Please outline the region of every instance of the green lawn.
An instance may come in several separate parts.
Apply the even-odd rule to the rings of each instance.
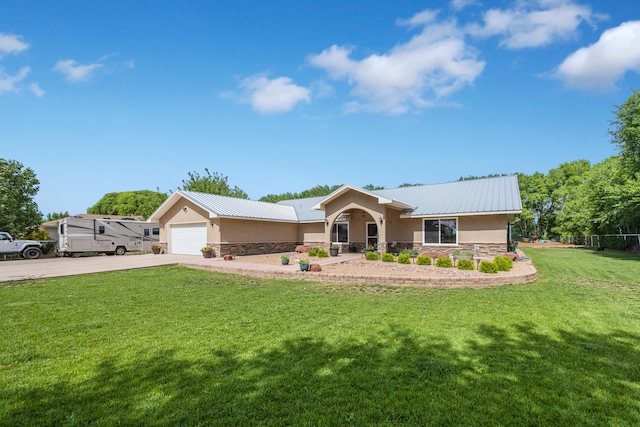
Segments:
[[[640,425],[640,257],[575,249],[525,249],[539,270],[540,280],[534,284],[475,290],[422,289],[328,284],[280,280],[265,280],[172,267],[0,284],[0,426],[90,425],[494,425],[594,425]]]

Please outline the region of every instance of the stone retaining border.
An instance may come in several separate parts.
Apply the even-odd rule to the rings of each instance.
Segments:
[[[499,286],[534,283],[539,276],[532,264],[528,261],[528,271],[522,274],[512,275],[487,275],[487,277],[466,277],[462,278],[440,277],[416,277],[346,274],[325,273],[321,272],[281,271],[272,271],[239,267],[238,268],[216,265],[188,264],[181,264],[187,267],[262,278],[300,280],[337,283],[417,287],[438,288],[471,288],[478,289]]]

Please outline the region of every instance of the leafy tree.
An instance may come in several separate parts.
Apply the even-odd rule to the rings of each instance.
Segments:
[[[416,186],[420,186],[424,184],[419,183],[412,184],[410,183],[403,183],[398,186],[398,188],[411,187]]]
[[[53,221],[56,220],[68,217],[70,212],[66,211],[64,212],[58,212],[48,213],[45,218],[45,222]]]
[[[368,184],[362,187],[362,188],[370,191],[381,190],[385,189],[384,188],[384,186],[377,186],[373,184]]]
[[[508,176],[512,174],[508,174],[502,173],[504,174],[490,174],[483,176],[472,176],[470,175],[466,177],[461,177],[457,180],[459,181],[472,180],[486,178],[490,178],[504,176]]]
[[[620,149],[624,171],[631,177],[635,177],[640,171],[640,92],[634,89],[633,92],[626,102],[617,107],[617,111],[614,112],[616,119],[610,122],[610,128],[611,142],[617,145]]]
[[[149,217],[167,198],[167,194],[148,190],[140,190],[138,191],[116,192],[108,193],[104,196],[94,205],[87,209],[87,213],[96,214],[128,216],[141,216],[145,218]]]
[[[6,160],[0,157],[0,230],[9,232],[15,237],[21,237],[37,229],[42,219],[36,203],[33,199],[39,190],[39,182],[34,171],[30,168],[26,168],[20,163],[14,160]]]
[[[223,176],[217,172],[213,172],[213,175],[206,167],[205,170],[206,175],[202,176],[197,172],[188,172],[188,180],[182,180],[182,190],[227,196],[243,199],[248,199],[248,194],[236,186],[232,187],[229,186],[227,176]]]
[[[275,203],[284,200],[299,199],[304,198],[325,196],[330,194],[334,191],[341,187],[343,185],[326,186],[328,185],[319,185],[309,189],[303,191],[299,193],[292,193],[288,192],[277,195],[273,194],[269,194],[260,198],[260,201]]]

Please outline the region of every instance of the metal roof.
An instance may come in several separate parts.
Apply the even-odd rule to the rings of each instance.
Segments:
[[[183,197],[191,201],[209,212],[211,218],[220,217],[285,222],[317,222],[326,220],[323,205],[349,190],[360,191],[378,199],[379,203],[403,210],[403,216],[412,217],[506,213],[520,213],[522,208],[517,176],[506,176],[400,188],[371,191],[352,186],[344,186],[327,196],[288,200],[272,203],[187,191],[178,190],[161,205],[148,220],[161,216],[174,202],[177,197]]]
[[[318,197],[286,200],[278,202],[278,205],[283,205],[290,206],[294,208],[299,221],[304,222],[308,222],[325,221],[325,216],[324,211],[314,210],[313,207],[322,200],[326,198],[326,196],[322,196]]]
[[[520,213],[522,208],[517,175],[469,180],[446,183],[373,191],[382,196],[399,200],[416,208],[410,212],[406,212],[407,216],[421,216],[467,214],[514,213]]]
[[[196,192],[178,190],[177,193],[210,212],[211,217],[222,217],[261,220],[287,222],[297,222],[298,220],[295,209],[291,206],[230,197]]]

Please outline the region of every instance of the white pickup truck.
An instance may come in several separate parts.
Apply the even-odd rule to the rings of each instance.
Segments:
[[[32,240],[15,240],[8,232],[0,232],[0,255],[19,254],[26,259],[36,259],[40,257],[43,251],[44,247],[40,242]]]

